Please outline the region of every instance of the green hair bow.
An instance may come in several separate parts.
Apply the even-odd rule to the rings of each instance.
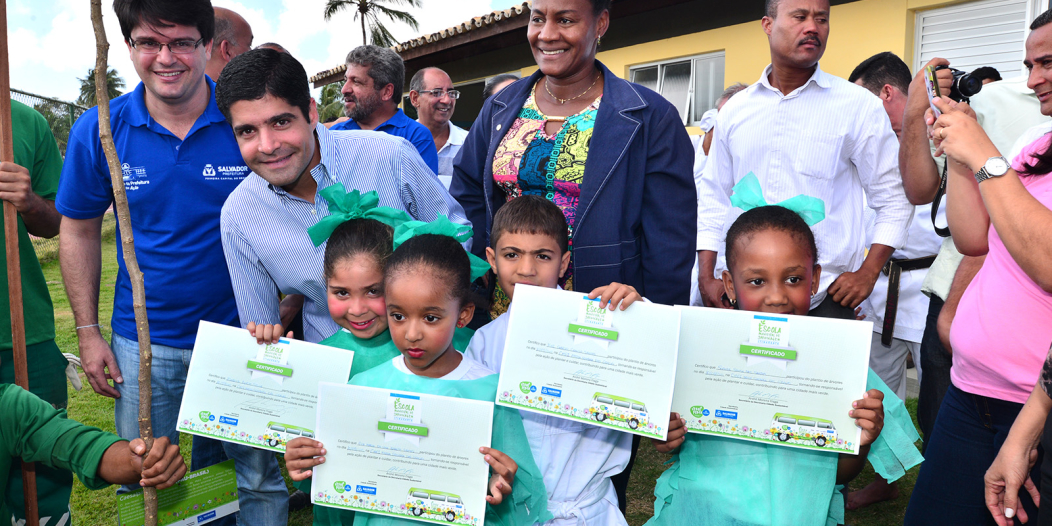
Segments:
[[[393,240],[393,248],[396,249],[407,240],[418,235],[427,234],[443,235],[451,237],[460,243],[463,243],[472,237],[473,231],[470,226],[462,225],[451,222],[446,215],[440,215],[433,222],[413,221],[404,222],[395,228]],[[471,281],[473,281],[484,275],[490,269],[490,265],[485,261],[471,253],[467,252],[470,264]]]
[[[388,207],[378,207],[379,197],[376,191],[362,193],[355,189],[348,193],[340,182],[320,190],[319,194],[329,203],[328,208],[330,215],[322,219],[315,225],[307,229],[308,234],[313,243],[317,247],[327,240],[339,225],[350,220],[359,218],[372,219],[396,228],[403,223],[411,220],[410,216],[404,211]]]
[[[753,172],[750,172],[733,187],[729,202],[734,206],[746,211],[759,207],[769,206],[764,198],[760,184],[757,177]],[[825,218],[825,205],[823,200],[813,197],[801,194],[778,203],[777,206],[782,206],[799,214],[809,226],[813,226]]]

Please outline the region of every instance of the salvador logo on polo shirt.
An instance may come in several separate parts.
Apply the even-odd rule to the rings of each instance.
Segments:
[[[145,185],[150,183],[149,179],[148,179],[145,167],[141,166],[133,167],[128,163],[122,163],[122,178],[123,178],[126,190],[137,190],[140,185]]]
[[[248,174],[250,170],[246,165],[214,165],[210,163],[204,165],[202,172],[202,176],[207,180],[240,180],[245,178]]]

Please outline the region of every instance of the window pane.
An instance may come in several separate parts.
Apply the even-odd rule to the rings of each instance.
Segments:
[[[720,54],[695,60],[695,88],[691,122],[696,123],[700,122],[704,113],[710,109],[714,108],[717,100],[724,88],[724,54]]]
[[[686,116],[688,98],[691,76],[691,61],[684,62],[666,65],[662,66],[662,80],[660,92],[666,99],[676,107],[680,114],[681,118]]]
[[[657,91],[658,67],[653,65],[652,67],[642,68],[633,70],[631,82],[639,84],[652,90]]]

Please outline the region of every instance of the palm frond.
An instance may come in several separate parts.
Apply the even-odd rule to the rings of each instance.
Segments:
[[[394,5],[404,5],[412,7],[420,8],[423,4],[422,0],[371,0],[371,3],[375,5],[387,4]]]
[[[370,43],[377,46],[386,47],[390,47],[394,46],[398,43],[394,36],[389,31],[389,30],[375,19],[375,15],[371,15],[370,18],[372,19],[369,25]]]
[[[398,21],[407,25],[415,31],[419,31],[419,26],[418,22],[412,14],[408,12],[389,8],[385,6],[378,4],[374,2],[372,5],[373,11],[370,12],[374,16],[382,14],[392,21]]]
[[[359,5],[359,0],[327,0],[324,12],[324,20],[329,21],[333,15],[347,8],[352,5],[356,7]],[[355,18],[357,19],[357,14]]]

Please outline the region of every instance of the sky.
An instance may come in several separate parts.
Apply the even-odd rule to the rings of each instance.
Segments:
[[[7,0],[11,88],[68,101],[74,101],[79,94],[79,82],[95,64],[95,44],[88,0]],[[354,21],[354,13],[346,9],[325,22],[323,15],[326,0],[212,0],[213,6],[225,7],[241,14],[250,23],[254,35],[253,46],[270,41],[279,43],[301,61],[309,76],[341,64],[348,51],[362,43],[360,23]],[[482,14],[520,4],[522,0],[421,0],[422,8],[410,10],[420,23],[419,32],[399,23],[386,23],[399,43],[450,27]],[[133,90],[139,81],[131,62],[110,0],[103,0],[104,23],[110,46],[107,63],[126,81],[125,91]]]

